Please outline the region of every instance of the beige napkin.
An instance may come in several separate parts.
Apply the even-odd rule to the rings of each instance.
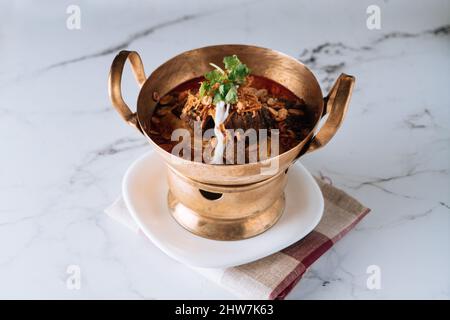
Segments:
[[[317,179],[325,200],[324,214],[318,226],[306,237],[281,251],[256,261],[238,266],[222,269],[192,268],[196,271],[234,293],[241,298],[248,299],[283,299],[300,280],[307,269],[315,261],[356,225],[370,210],[349,195],[331,185],[329,179]],[[123,200],[121,197],[105,210],[108,215],[136,233],[140,230],[128,212]]]

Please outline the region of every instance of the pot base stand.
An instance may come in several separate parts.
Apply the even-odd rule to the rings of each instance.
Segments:
[[[271,205],[263,210],[254,213],[246,217],[230,219],[215,219],[207,216],[203,216],[199,213],[187,207],[176,198],[169,189],[168,198],[168,206],[171,214],[177,222],[189,231],[199,236],[215,240],[223,240],[225,241],[240,240],[255,236],[267,230],[275,224],[282,214],[285,206],[285,198],[284,193]]]

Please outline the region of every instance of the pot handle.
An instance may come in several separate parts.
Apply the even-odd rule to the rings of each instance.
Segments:
[[[108,84],[109,97],[115,109],[126,122],[137,129],[142,132],[138,121],[136,112],[132,112],[123,99],[121,91],[121,82],[123,70],[127,58],[131,64],[131,67],[135,78],[140,88],[145,83],[146,79],[145,73],[142,61],[138,53],[134,51],[129,51],[123,50],[118,53],[114,59],[111,66],[109,75]]]
[[[305,151],[300,154],[312,152],[326,145],[333,137],[342,123],[348,108],[354,85],[355,79],[353,76],[342,73],[338,78],[334,84],[325,100],[324,112],[322,117],[328,114],[328,117],[323,125],[311,140],[309,144],[305,147]]]

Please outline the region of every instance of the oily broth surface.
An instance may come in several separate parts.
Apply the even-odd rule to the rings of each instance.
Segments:
[[[283,86],[272,80],[262,77],[252,75],[251,87],[257,90],[263,89],[267,90],[267,102],[269,98],[275,99],[284,105],[288,112],[286,119],[282,121],[274,121],[269,124],[259,120],[267,118],[267,114],[272,115],[265,109],[261,111],[261,115],[247,114],[239,117],[237,114],[231,115],[225,125],[226,129],[243,129],[244,131],[250,128],[257,130],[262,128],[269,129],[280,129],[280,135],[279,154],[283,153],[294,147],[305,138],[314,127],[315,117],[309,110],[311,110],[302,99]],[[191,118],[188,122],[183,118],[182,111],[184,106],[183,95],[188,91],[193,94],[197,94],[201,82],[205,79],[202,77],[198,77],[181,84],[176,87],[163,97],[153,97],[159,100],[152,118],[151,128],[149,134],[152,140],[167,152],[171,153],[173,148],[182,140],[172,142],[171,137],[173,130],[180,128],[187,129],[193,138],[194,134]],[[202,132],[214,127],[213,117],[209,117],[203,125]],[[249,161],[247,153],[249,149],[259,146],[251,146],[246,143],[246,162]],[[202,149],[202,153],[211,141],[204,139]],[[190,158],[194,160],[194,148],[192,148]]]

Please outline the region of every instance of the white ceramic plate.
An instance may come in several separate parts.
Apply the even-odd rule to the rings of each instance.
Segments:
[[[235,241],[219,241],[206,239],[192,234],[179,225],[171,216],[167,207],[167,198],[168,186],[166,180],[166,170],[165,165],[155,153],[150,152],[135,161],[128,169],[123,180],[123,194],[125,202],[132,216],[146,236],[167,255],[185,264],[197,267],[214,268],[223,268],[247,263],[269,255],[286,247],[303,238],[317,226],[323,214],[324,202],[321,191],[316,182],[308,171],[298,162],[289,169],[288,182],[285,192],[286,198],[286,207],[284,213],[276,224],[264,233],[250,239]]]

